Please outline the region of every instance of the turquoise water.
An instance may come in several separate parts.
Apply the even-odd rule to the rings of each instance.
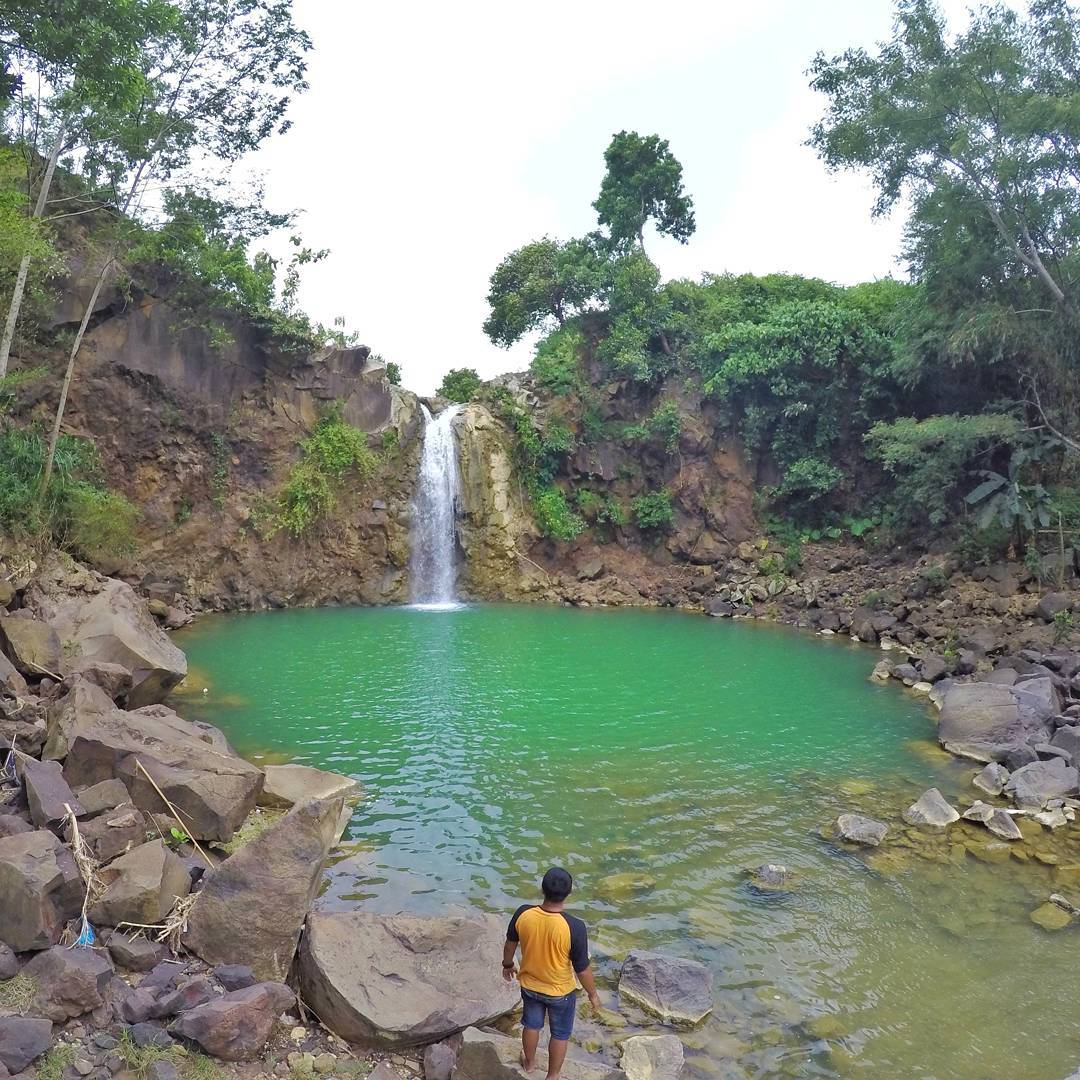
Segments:
[[[354,845],[331,871],[323,906],[434,912],[470,907],[506,913],[535,894],[538,876],[551,863],[566,865],[578,880],[574,909],[589,922],[606,995],[628,947],[656,947],[706,961],[717,974],[717,1012],[704,1027],[686,1036],[694,1073],[712,1076],[722,1062],[737,1061],[749,1076],[1060,1077],[1080,1060],[1080,1041],[1058,999],[1071,986],[1072,966],[1060,941],[1033,927],[1026,914],[1049,890],[1050,868],[978,863],[953,839],[928,845],[896,828],[893,842],[867,859],[836,849],[820,831],[845,809],[892,817],[931,783],[953,795],[967,787],[973,769],[935,754],[926,700],[866,681],[877,654],[839,640],[670,612],[574,610],[533,606],[476,606],[444,613],[399,609],[337,609],[209,618],[178,637],[193,670],[180,710],[219,725],[240,752],[257,761],[295,760],[354,775],[367,791],[348,831]],[[764,862],[782,863],[795,874],[791,891],[774,895],[754,889],[745,871]],[[1039,1019],[1038,1046],[1023,1024],[1002,1024],[1002,1011]]]

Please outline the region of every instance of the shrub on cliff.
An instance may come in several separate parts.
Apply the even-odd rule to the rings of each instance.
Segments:
[[[675,519],[669,491],[662,490],[645,493],[633,499],[631,505],[638,527],[645,531],[667,529]]]
[[[447,371],[437,391],[438,395],[454,402],[465,403],[476,399],[482,385],[482,381],[475,369],[467,368],[458,368]]]

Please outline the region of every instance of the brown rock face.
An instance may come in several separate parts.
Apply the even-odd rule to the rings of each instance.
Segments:
[[[36,988],[31,1011],[56,1023],[61,1023],[91,1011],[103,1003],[106,989],[113,976],[112,965],[103,953],[89,948],[69,948],[58,945],[36,955],[24,969],[24,973],[33,980]]]
[[[101,870],[100,877],[105,890],[90,910],[90,920],[94,925],[116,926],[123,922],[138,925],[152,925],[164,919],[175,905],[177,899],[187,895],[191,886],[190,876],[182,860],[159,839],[136,847]]]
[[[329,1027],[347,1041],[374,1042],[381,1046],[406,1046],[438,1041],[469,1026],[487,1023],[512,1010],[520,999],[516,988],[490,973],[498,973],[505,936],[504,921],[495,916],[427,918],[407,915],[383,916],[356,911],[340,913],[311,913],[301,945],[299,973],[302,997]]]
[[[0,644],[9,659],[22,675],[36,679],[46,675],[59,675],[62,664],[61,642],[54,628],[46,622],[37,619],[3,615],[0,619]]]
[[[217,1000],[201,1005],[182,1014],[169,1028],[172,1033],[195,1042],[210,1055],[228,1061],[242,1061],[254,1059],[265,1045],[280,1014],[295,1005],[295,995],[281,983],[265,982],[226,994]]]
[[[280,981],[288,975],[305,918],[316,895],[327,856],[336,836],[344,799],[339,797],[298,805],[267,830],[233,854],[208,876],[190,917],[185,945],[210,965],[246,965],[261,979]]]
[[[71,854],[51,832],[40,830],[0,838],[0,939],[17,952],[44,949],[59,942],[65,923],[80,912],[83,898],[83,882]]]

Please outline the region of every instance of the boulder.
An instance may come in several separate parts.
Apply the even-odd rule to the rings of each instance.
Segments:
[[[62,664],[61,643],[56,631],[47,623],[38,619],[13,616],[0,616],[0,646],[9,659],[23,676],[38,679],[44,676],[59,677]]]
[[[1066,725],[1058,728],[1051,740],[1051,745],[1060,748],[1068,753],[1073,764],[1080,764],[1080,725]]]
[[[618,987],[620,997],[633,1002],[663,1020],[678,1025],[696,1025],[713,1009],[712,987],[713,976],[710,970],[698,962],[654,952],[633,951],[628,954],[621,970]]]
[[[989,821],[995,811],[994,807],[982,801],[977,801],[969,807],[961,815],[964,820],[973,821],[978,823],[985,824]]]
[[[194,1042],[210,1055],[226,1061],[245,1061],[255,1059],[265,1046],[280,1015],[295,1005],[295,995],[283,983],[263,982],[227,994],[183,1013],[169,1028],[170,1033]]]
[[[212,1001],[217,994],[210,980],[204,977],[195,977],[171,992],[164,993],[157,998],[149,1014],[152,1019],[164,1019],[192,1009]]]
[[[34,956],[22,972],[33,981],[35,988],[31,1011],[59,1023],[92,1011],[104,1003],[106,991],[113,977],[113,970],[110,962],[102,952],[89,948],[72,948],[56,945]]]
[[[118,664],[80,657],[73,664],[72,673],[79,676],[88,683],[99,688],[114,702],[126,699],[132,688],[133,680],[131,671]]]
[[[522,1080],[528,1076],[520,1066],[521,1041],[492,1031],[483,1031],[470,1027],[463,1033],[453,1074],[454,1080]],[[594,1057],[583,1055],[571,1046],[561,1072],[561,1080],[621,1080],[626,1075],[620,1070],[608,1065]],[[537,1054],[537,1077],[547,1068],[547,1053],[541,1049]]]
[[[684,1064],[684,1052],[682,1043],[677,1036],[668,1034],[655,1036],[643,1035],[632,1036],[622,1044],[620,1066],[628,1080],[675,1080],[682,1075]]]
[[[5,691],[13,696],[25,694],[28,688],[25,680],[13,663],[0,651],[0,691]]]
[[[170,913],[178,898],[188,895],[191,885],[190,874],[181,859],[159,839],[141,845],[122,855],[98,873],[104,890],[89,911],[90,920],[94,925],[113,926],[123,923],[150,925],[160,922]]]
[[[415,1045],[438,1041],[469,1026],[487,1023],[514,1009],[520,1000],[517,988],[490,974],[499,970],[505,938],[504,920],[496,916],[457,917],[385,916],[359,911],[333,913],[311,912],[300,946],[299,987],[303,999],[331,1030],[348,1041],[373,1043],[385,1047]]]
[[[931,683],[935,683],[944,677],[948,671],[947,662],[942,658],[935,655],[931,655],[924,658],[920,664],[920,675],[923,680]]]
[[[962,631],[959,636],[959,644],[965,649],[980,655],[984,655],[999,651],[1002,647],[1001,631],[985,623]]]
[[[456,1066],[457,1051],[461,1041],[460,1037],[455,1037],[451,1039],[429,1045],[425,1050],[423,1060],[423,1072],[424,1080],[450,1080]]]
[[[78,801],[82,808],[82,816],[90,818],[107,811],[115,809],[127,801],[129,797],[128,791],[123,782],[117,779],[103,781],[80,790],[77,795]]]
[[[72,733],[76,728],[84,729],[91,726],[98,718],[108,716],[117,710],[115,704],[105,691],[80,676],[73,676],[68,685],[67,692],[50,704],[47,712],[48,736],[42,755],[43,759],[62,761],[69,752]]]
[[[1009,771],[997,762],[990,762],[974,777],[973,784],[988,795],[996,796],[1001,794],[1009,777]]]
[[[111,579],[101,579],[99,592],[89,594],[82,590],[39,597],[36,608],[55,627],[61,641],[79,661],[114,664],[131,673],[132,687],[128,694],[128,707],[136,708],[161,702],[187,673],[186,658],[161,629],[134,590],[123,581]]]
[[[858,608],[852,613],[850,628],[850,635],[870,644],[876,644],[878,640],[878,633],[874,626],[874,612],[866,608]]]
[[[930,788],[901,815],[908,824],[917,825],[927,825],[935,827],[944,827],[958,820],[960,815],[944,798],[938,789]]]
[[[147,823],[144,815],[129,802],[105,812],[90,820],[80,824],[80,835],[99,864],[109,863],[121,855],[143,844],[147,838]]]
[[[59,826],[70,810],[79,817],[84,809],[64,778],[60,764],[54,761],[39,761],[32,758],[24,758],[20,764],[27,802],[32,822],[39,828],[53,829]]]
[[[67,780],[73,787],[88,786],[116,776],[124,782],[136,806],[150,813],[167,813],[167,808],[140,766],[150,775],[164,794],[183,814],[185,830],[198,840],[228,842],[254,807],[263,783],[262,771],[235,754],[219,731],[209,725],[186,721],[162,705],[127,712],[110,705],[109,710],[95,709],[84,715],[77,713],[62,738],[50,717],[50,739],[45,752],[66,742],[70,747],[64,769]]]
[[[13,950],[3,942],[0,942],[0,983],[14,978],[18,972],[19,965]]]
[[[792,882],[792,873],[787,867],[781,864],[763,864],[747,871],[751,882],[755,888],[768,892],[783,891],[788,889]]]
[[[1050,719],[1060,711],[1053,687],[1034,680],[1038,685],[1007,686],[990,682],[953,683],[943,699],[939,719],[938,738],[946,748],[975,756],[979,747],[991,747],[1023,743],[1034,737],[1036,741],[1045,741],[1050,735]],[[983,759],[993,759],[995,752],[990,748]]]
[[[0,1016],[0,1063],[12,1074],[21,1073],[35,1060],[49,1049],[52,1041],[52,1023],[49,1019],[18,1016]]]
[[[1057,592],[1051,592],[1046,594],[1040,599],[1035,608],[1035,613],[1037,617],[1045,622],[1050,623],[1059,612],[1071,610],[1071,599],[1067,593]]]
[[[341,795],[331,798],[299,804],[204,877],[204,887],[190,916],[184,945],[210,965],[229,964],[249,966],[259,979],[282,982],[288,975],[306,916],[316,895],[344,803]]]
[[[888,824],[859,814],[842,814],[837,818],[834,828],[835,834],[842,840],[867,846],[877,847],[888,833]]]
[[[119,932],[113,932],[109,937],[107,945],[109,955],[115,964],[132,972],[148,972],[164,959],[167,951],[165,946],[144,937],[135,937]]]
[[[35,831],[33,825],[17,814],[0,814],[0,839]]]
[[[0,939],[17,952],[45,949],[58,942],[66,922],[81,911],[83,896],[83,881],[71,853],[51,832],[41,830],[17,834],[0,839]]]
[[[1012,798],[1021,809],[1041,810],[1050,799],[1080,794],[1080,775],[1075,767],[1069,766],[1061,759],[1056,757],[1046,761],[1036,761],[1022,767],[1013,772],[1005,786],[1004,793]]]
[[[1001,839],[1011,841],[1023,839],[1023,836],[1012,815],[1000,808],[995,808],[985,823],[988,829]]]
[[[264,783],[258,805],[271,808],[288,809],[298,803],[327,799],[339,796],[347,800],[361,795],[360,784],[352,778],[303,765],[271,765],[264,768]]]

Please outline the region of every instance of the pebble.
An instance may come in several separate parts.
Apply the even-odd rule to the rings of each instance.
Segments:
[[[107,1033],[102,1032],[95,1035],[93,1041],[96,1047],[103,1050],[110,1050],[115,1049],[118,1045],[118,1040]]]

